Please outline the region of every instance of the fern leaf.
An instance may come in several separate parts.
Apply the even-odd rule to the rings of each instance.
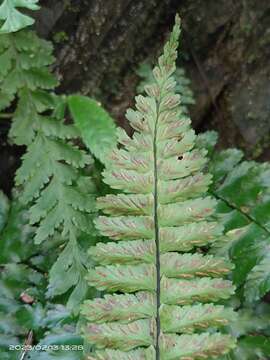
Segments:
[[[105,244],[99,242],[95,247],[91,247],[89,250],[91,257],[101,264],[104,265],[116,263],[123,264],[128,263],[126,264],[143,263],[154,263],[155,255],[155,244],[153,241],[134,240],[118,243],[114,243],[110,242]]]
[[[195,276],[208,276],[217,277],[223,274],[229,273],[232,269],[232,264],[227,261],[223,258],[214,257],[210,255],[208,256],[204,256],[200,254],[180,254],[172,252],[168,253],[162,254],[160,259],[161,261],[163,272],[167,277],[184,278],[191,278]],[[103,244],[99,243],[96,247],[91,248],[89,252],[96,261],[102,264],[120,263],[124,264],[127,263],[131,264],[146,263],[155,263],[155,247],[153,242],[138,240],[118,244],[110,243]]]
[[[68,98],[68,105],[75,122],[75,124],[79,130],[86,145],[96,158],[97,157],[101,162],[106,163],[108,155],[116,145],[117,140],[116,138],[115,125],[113,120],[107,112],[94,100],[84,96],[75,95]]]
[[[107,295],[103,298],[92,300],[85,301],[85,302],[82,306],[82,314],[90,321],[95,323],[99,323],[117,321],[117,320],[125,323],[140,319],[152,317],[155,315],[155,307],[154,298],[153,294],[146,292],[137,292],[136,294],[114,295]]]
[[[165,279],[161,282],[164,290],[161,296],[161,300],[166,304],[178,304],[180,305],[191,304],[196,301],[205,302],[211,301],[214,302],[218,301],[222,299],[228,299],[234,292],[234,287],[231,286],[231,282],[227,280],[202,278],[201,279],[191,280],[185,280]]]
[[[162,255],[160,259],[162,271],[166,277],[171,278],[191,278],[196,276],[201,277],[207,276],[212,277],[219,277],[223,274],[228,274],[232,269],[232,264],[222,258],[213,257],[210,255],[190,254],[167,253]]]
[[[262,259],[252,270],[247,277],[247,280],[245,286],[245,296],[248,302],[251,303],[260,300],[264,296],[270,291],[270,267],[269,248],[265,255]]]
[[[203,330],[209,327],[220,327],[225,326],[229,323],[235,319],[235,314],[231,309],[227,309],[220,305],[207,304],[203,305],[199,304],[197,305],[188,305],[180,307],[178,306],[167,305],[163,305],[160,312],[161,322],[164,332],[169,333],[191,333],[199,329]]]
[[[203,333],[203,334],[175,336],[163,336],[161,343],[161,358],[165,358],[169,360],[175,360],[180,359],[187,360],[191,360],[195,359],[216,357],[220,354],[227,354],[227,349],[234,346],[234,343],[231,337],[227,335],[215,334]]]
[[[88,258],[73,235],[71,235],[68,242],[55,263],[50,270],[50,280],[47,295],[48,297],[52,297],[63,294],[72,289],[67,302],[67,307],[75,310],[85,296],[87,291],[87,285],[85,281],[86,269]]]
[[[181,95],[181,108],[184,114],[187,114],[187,110],[188,106],[194,104],[195,102],[192,90],[190,88],[190,80],[186,76],[185,70],[182,68],[177,68],[174,75],[176,83],[175,92]],[[142,93],[147,85],[154,82],[154,76],[153,76],[151,64],[147,62],[140,65],[136,72],[141,79],[137,88],[137,92]]]
[[[114,149],[108,156],[109,160],[103,174],[105,183],[124,193],[108,195],[99,199],[98,206],[108,216],[100,216],[96,221],[96,226],[102,235],[110,238],[114,241],[98,245],[90,249],[90,253],[100,265],[90,270],[87,277],[89,284],[100,290],[119,294],[106,296],[102,299],[86,302],[83,307],[83,312],[90,322],[84,329],[84,336],[97,350],[90,359],[146,359],[189,360],[219,356],[228,353],[234,346],[234,338],[216,331],[235,317],[232,310],[213,304],[229,298],[235,290],[230,280],[222,279],[233,269],[228,259],[204,254],[200,247],[212,245],[223,238],[223,225],[213,219],[216,201],[205,195],[211,182],[211,176],[204,173],[206,151],[194,149],[196,137],[190,127],[190,121],[179,107],[181,96],[174,94],[175,84],[173,77],[179,33],[179,20],[177,16],[175,28],[153,73],[153,84],[145,86],[146,96],[139,95],[136,99],[136,110],[128,110],[127,117],[135,131],[132,139],[122,130],[118,131],[121,149]],[[194,332],[194,335],[184,335],[185,332]],[[211,335],[206,329],[211,327]]]
[[[0,80],[0,88],[5,100],[3,106],[7,107],[17,94],[18,102],[10,131],[10,135],[17,145],[29,145],[34,138],[34,133],[35,127],[31,124],[38,122],[39,113],[52,108],[52,95],[42,93],[40,89],[53,89],[58,83],[53,75],[49,72],[48,67],[54,60],[52,53],[52,45],[48,42],[44,40],[40,40],[33,32],[24,30],[14,34],[2,35],[0,38],[0,48],[3,47],[2,52],[0,49],[0,61],[1,67],[5,70],[1,73]],[[5,59],[7,53],[12,67],[7,63]]]
[[[201,358],[206,358],[217,357],[218,354],[227,354],[225,349],[234,346],[231,338],[227,335],[214,334],[212,335],[205,333],[205,334],[173,336],[165,335],[161,336],[161,359],[172,360],[182,359],[185,360],[193,360]],[[154,358],[155,354],[154,345],[145,350],[122,351],[114,350],[97,351],[96,356],[94,357],[89,356],[89,359],[108,360],[126,359],[135,360],[142,360],[144,359],[149,360]],[[140,340],[138,336],[136,338],[130,340],[130,346]],[[115,337],[107,340],[104,344],[110,344],[110,340],[116,343],[115,339],[116,335]],[[98,328],[96,338],[94,335],[90,337],[98,340],[100,328]],[[129,332],[131,327],[124,329],[123,333],[128,330]],[[128,344],[123,347],[128,349]],[[137,330],[139,330],[139,326],[136,326]]]
[[[6,33],[15,32],[25,27],[30,26],[34,23],[34,20],[30,17],[19,12],[16,8],[21,7],[19,8],[24,8],[32,10],[36,10],[40,8],[37,4],[39,0],[4,0],[0,8],[0,20],[4,21],[4,23],[0,29],[0,33]]]
[[[259,302],[263,297],[267,298],[270,289],[269,284],[269,231],[268,227],[269,221],[269,164],[257,163],[253,161],[243,161],[243,152],[236,149],[229,149],[219,152],[214,152],[213,149],[217,138],[216,134],[206,133],[200,136],[197,146],[201,147],[203,143],[210,149],[211,159],[208,166],[213,174],[213,183],[210,189],[211,194],[216,197],[218,204],[218,216],[225,226],[226,233],[221,240],[212,246],[211,251],[214,255],[230,257],[234,263],[233,277],[238,289],[235,300],[239,304],[238,321],[233,323],[228,329],[231,334],[239,339],[237,348],[222,358],[222,360],[255,359],[261,359],[267,357],[269,351],[265,351],[268,338],[254,335],[255,333],[267,335],[269,311],[263,302]],[[259,339],[257,344],[255,338]]]
[[[125,265],[108,266],[104,267],[98,267],[94,270],[90,270],[88,277],[89,282],[99,290],[106,290],[110,292],[120,291],[127,292],[132,292],[141,290],[145,290],[154,291],[156,279],[155,278],[155,270],[154,266],[143,264],[139,266]]]
[[[95,324],[89,325],[89,328],[87,330],[87,340],[92,343],[94,342],[98,348],[104,348],[109,347],[113,349],[118,349],[122,351],[128,351],[133,349],[137,347],[147,347],[153,344],[153,339],[151,336],[151,327],[154,327],[149,320],[139,320],[128,324],[113,323]]]
[[[61,295],[70,289],[70,295],[67,306],[77,306],[86,293],[87,287],[85,279],[87,256],[77,240],[81,234],[93,234],[94,189],[93,183],[86,174],[85,168],[93,162],[92,157],[75,144],[79,135],[78,130],[72,125],[65,124],[66,102],[64,98],[47,91],[53,89],[58,83],[56,79],[51,73],[49,67],[54,60],[52,53],[53,47],[49,42],[40,39],[32,32],[23,30],[15,34],[1,35],[0,40],[0,61],[3,65],[0,75],[0,90],[3,95],[2,106],[8,106],[14,99],[15,110],[9,135],[12,141],[18,145],[26,145],[27,149],[22,159],[22,164],[16,174],[16,185],[22,189],[21,201],[29,208],[30,222],[36,228],[35,241],[38,245],[57,234],[63,250],[50,272],[49,283],[49,296]],[[23,2],[13,2],[17,5],[23,5]],[[10,54],[8,62],[6,53]]]
[[[222,241],[214,245],[212,249],[213,254],[229,254],[235,264],[235,270],[233,273],[234,280],[237,286],[244,286],[243,299],[249,303],[257,301],[265,295],[270,290],[269,283],[269,276],[270,270],[268,265],[269,239],[269,184],[270,168],[268,163],[261,164],[251,161],[242,161],[244,155],[241,151],[234,149],[228,149],[214,155],[210,164],[210,168],[213,174],[214,182],[211,188],[211,192],[219,200],[218,210],[227,232]]]
[[[139,350],[132,351],[128,352],[124,352],[117,350],[107,350],[103,351],[97,351],[95,357],[89,356],[86,358],[89,360],[96,360],[94,359],[101,360],[143,360],[148,359],[146,360],[150,359],[146,357],[143,351]]]
[[[114,215],[123,215],[127,214],[134,215],[150,215],[152,210],[153,202],[153,198],[149,195],[135,194],[137,195],[131,194],[118,194],[117,196],[113,195],[106,195],[105,197],[101,197],[97,199],[97,204],[98,208],[102,210],[104,213]]]

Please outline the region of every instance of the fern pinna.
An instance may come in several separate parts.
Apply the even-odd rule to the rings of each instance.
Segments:
[[[144,359],[181,360],[203,359],[221,356],[234,347],[234,341],[230,336],[217,331],[234,318],[233,310],[216,303],[230,297],[234,290],[230,281],[221,278],[231,271],[231,265],[226,259],[205,255],[201,247],[208,247],[222,236],[222,226],[211,219],[215,206],[215,199],[204,197],[212,177],[201,172],[205,162],[205,152],[194,149],[195,135],[186,116],[181,117],[180,96],[174,93],[175,82],[172,76],[174,72],[180,26],[180,21],[177,16],[176,25],[154,72],[155,83],[145,87],[146,95],[136,97],[136,111],[128,110],[127,117],[135,131],[132,139],[122,129],[119,133],[119,142],[123,147],[112,152],[110,165],[104,172],[104,181],[113,188],[124,192],[99,198],[98,205],[107,216],[100,216],[96,224],[102,235],[112,238],[113,242],[100,243],[91,249],[91,255],[100,265],[90,271],[88,277],[91,286],[116,294],[85,302],[82,312],[91,323],[84,328],[85,338],[95,347],[89,359],[110,360],[140,360]]]

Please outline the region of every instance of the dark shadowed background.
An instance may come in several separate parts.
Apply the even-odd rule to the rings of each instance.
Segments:
[[[71,93],[79,91],[98,98],[112,114],[120,125],[126,127],[124,115],[126,108],[132,104],[139,79],[135,71],[139,64],[147,59],[156,58],[173,23],[176,11],[180,13],[183,25],[180,64],[185,68],[192,83],[196,104],[191,110],[191,115],[194,126],[198,132],[216,128],[220,135],[219,146],[224,147],[236,146],[244,149],[247,157],[262,160],[270,160],[269,135],[270,121],[270,0],[137,0],[64,0],[60,1],[46,0],[40,2],[43,9],[36,13],[36,27],[40,35],[54,42],[56,61],[54,69],[61,82],[59,92]],[[6,128],[1,127],[1,167],[6,175],[4,181],[4,191],[10,188],[14,171],[18,165],[18,158],[23,149],[12,147],[5,143]]]

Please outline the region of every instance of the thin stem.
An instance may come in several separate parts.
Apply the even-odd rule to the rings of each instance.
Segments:
[[[244,216],[252,223],[252,222],[254,223],[261,228],[268,234],[270,234],[270,233],[269,229],[259,222],[255,218],[241,210],[240,206],[238,207],[233,204],[228,200],[220,195],[216,192],[214,191],[209,192],[215,197],[218,199],[223,201],[227,205],[233,209],[238,211]]]
[[[159,312],[160,304],[160,258],[159,235],[159,231],[158,212],[158,184],[157,161],[157,147],[156,143],[157,127],[157,121],[156,119],[154,134],[153,148],[154,158],[154,212],[155,234],[156,256],[156,302],[157,300],[156,307],[156,360],[160,359],[159,341],[160,331],[160,316]],[[158,120],[158,115],[157,118]]]

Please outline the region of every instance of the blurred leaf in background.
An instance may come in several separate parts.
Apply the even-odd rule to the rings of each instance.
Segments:
[[[85,96],[77,95],[73,95],[68,98],[68,105],[76,126],[80,132],[84,142],[93,155],[103,163],[107,162],[107,156],[116,145],[117,141],[116,134],[116,126],[114,120],[102,106],[95,100]]]

